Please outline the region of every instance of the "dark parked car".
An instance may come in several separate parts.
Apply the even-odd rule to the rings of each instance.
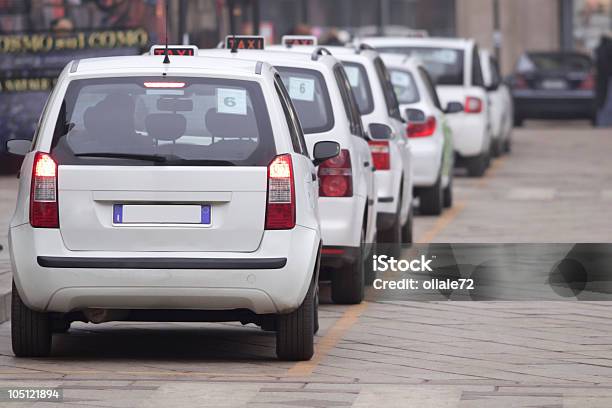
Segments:
[[[586,55],[574,52],[527,52],[520,57],[517,63],[515,71],[511,78],[512,91],[515,108],[515,126],[521,126],[524,120],[529,118],[554,119],[573,119],[580,118],[589,119],[594,125],[596,118],[594,65],[592,59]]]

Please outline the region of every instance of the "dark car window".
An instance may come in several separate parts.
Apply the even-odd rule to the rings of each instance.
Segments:
[[[472,82],[471,86],[478,86],[483,87],[485,86],[479,54],[478,47],[474,47],[472,55],[472,76],[471,74]]]
[[[389,116],[397,119],[401,120],[401,115],[399,110],[399,106],[393,87],[391,80],[391,77],[383,62],[381,58],[376,58],[374,63],[379,80],[384,93],[385,100]]]
[[[314,70],[299,68],[276,66],[278,70],[298,115],[304,133],[320,133],[328,131],[332,129],[334,125],[334,119],[327,87],[324,79],[321,73]]]
[[[423,47],[399,47],[377,47],[381,52],[402,54],[416,57],[423,62],[437,85],[463,85],[464,81],[464,50],[447,48]]]
[[[355,100],[350,84],[349,80],[342,65],[339,64],[334,67],[334,73],[340,92],[347,117],[350,123],[351,133],[356,136],[365,137],[365,135],[358,106]]]
[[[358,105],[360,113],[363,115],[373,112],[374,108],[373,98],[369,81],[365,68],[362,64],[350,62],[342,62],[347,76],[353,92],[354,97]]]
[[[427,71],[424,68],[420,67],[418,69],[421,77],[425,85],[425,87],[430,97],[434,104],[438,109],[443,110],[436,90],[435,85],[432,80]]]
[[[270,120],[261,86],[256,82],[239,80],[185,77],[160,80],[160,77],[117,77],[76,80],[71,82],[65,94],[56,124],[51,153],[60,164],[104,165],[152,165],[158,163],[165,165],[215,165],[266,166],[276,153]],[[136,156],[152,156],[155,160],[135,160]]]
[[[521,72],[525,72],[538,70],[547,71],[590,71],[593,64],[591,58],[585,55],[576,53],[530,53],[522,55],[517,64],[517,71]]]
[[[409,71],[399,69],[395,69],[389,69],[391,80],[397,99],[400,104],[409,104],[418,102],[420,100],[420,96],[416,84],[412,75]]]
[[[307,147],[304,139],[303,132],[299,119],[299,115],[294,108],[281,78],[277,75],[275,78],[275,87],[283,109],[290,132],[293,148],[296,153],[302,154],[308,156]]]

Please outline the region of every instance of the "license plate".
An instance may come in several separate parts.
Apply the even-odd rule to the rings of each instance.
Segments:
[[[211,225],[211,205],[142,205],[120,204],[113,204],[113,224],[190,224]]]
[[[563,90],[567,88],[567,85],[566,81],[562,80],[546,80],[542,81],[542,87],[543,89],[552,90]]]

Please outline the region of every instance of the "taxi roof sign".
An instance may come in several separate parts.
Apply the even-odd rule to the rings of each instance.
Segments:
[[[225,39],[225,48],[233,50],[244,49],[259,50],[263,50],[265,47],[265,37],[261,36],[235,35],[228,35]]]
[[[318,46],[318,40],[316,36],[298,35],[284,35],[281,40],[282,45],[289,47],[296,45],[313,46]]]
[[[168,56],[196,56],[198,53],[198,47],[193,45],[168,45]],[[153,45],[150,49],[150,55],[157,55],[161,56],[165,55],[166,49],[166,45]]]

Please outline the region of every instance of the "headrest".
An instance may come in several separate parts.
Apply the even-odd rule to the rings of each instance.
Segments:
[[[182,114],[168,113],[154,113],[146,116],[145,121],[145,126],[149,136],[155,139],[173,141],[183,136],[186,130],[186,119]]]
[[[205,116],[206,127],[213,137],[226,138],[257,138],[258,134],[257,123],[252,109],[248,107],[246,115],[229,114],[225,113],[220,113],[214,108],[208,110]]]

